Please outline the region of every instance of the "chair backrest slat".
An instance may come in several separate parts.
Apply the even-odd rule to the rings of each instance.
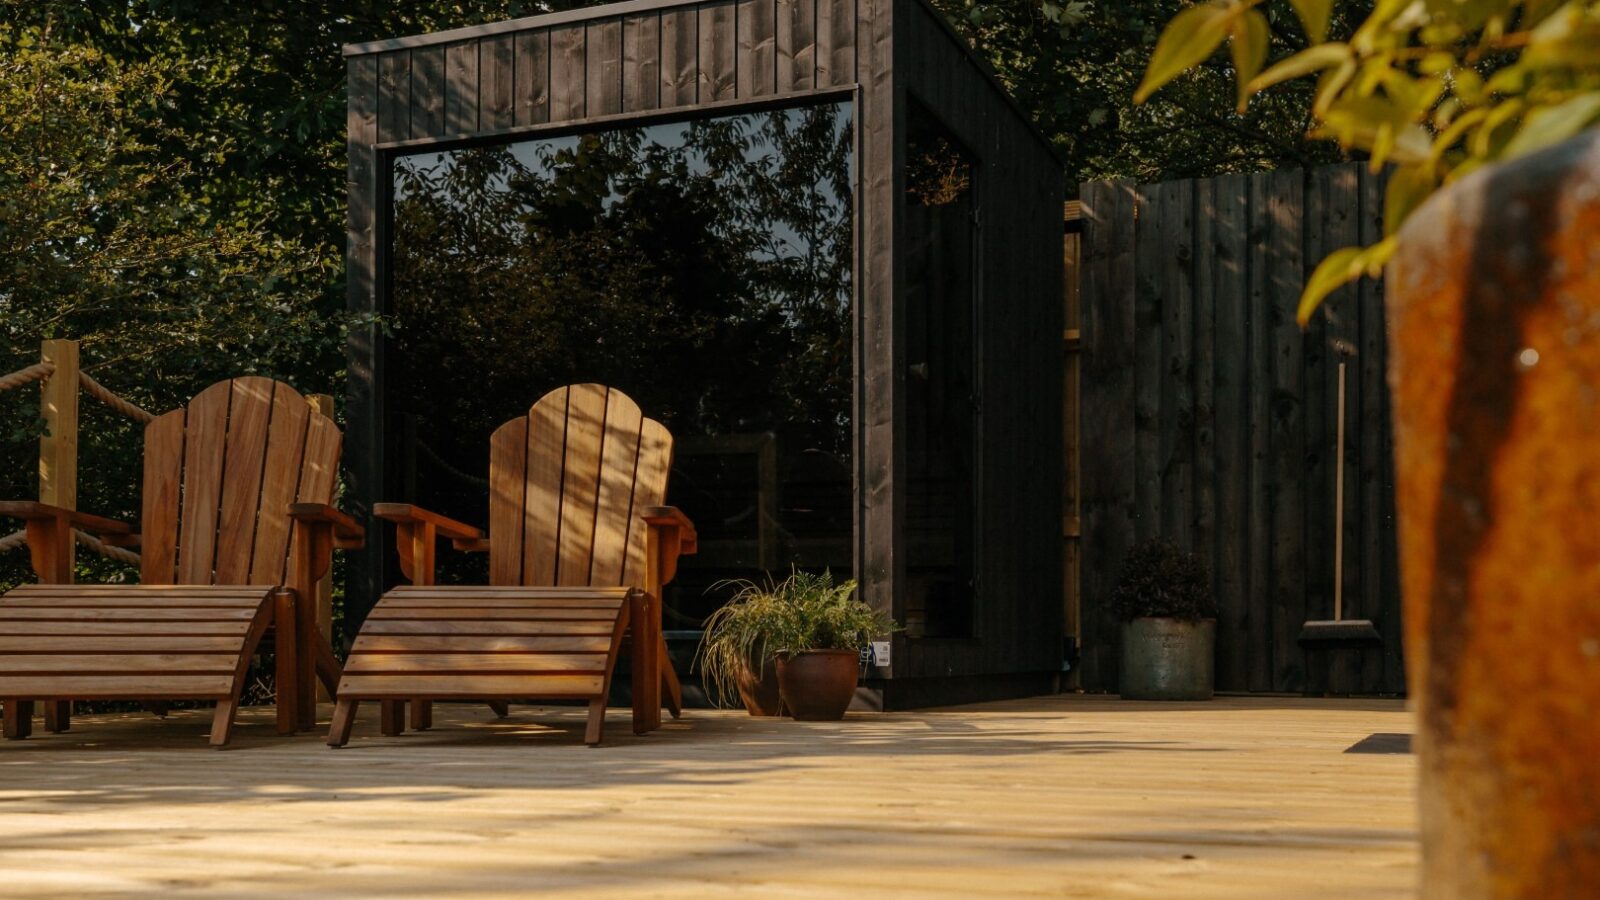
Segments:
[[[492,544],[490,555],[490,584],[500,586],[514,586],[523,584],[523,536],[525,511],[528,417],[519,417],[499,427],[491,437],[489,528]]]
[[[636,404],[620,392],[612,392],[608,401],[605,422],[604,458],[601,469],[596,504],[591,559],[587,574],[588,583],[599,585],[621,585],[626,560],[629,532],[633,525],[632,504],[637,465],[642,414]]]
[[[271,416],[272,427],[268,435],[260,498],[261,508],[265,510],[282,509],[297,499],[308,424],[312,409],[297,392],[280,383],[273,392]],[[269,515],[261,517],[256,529],[248,579],[250,584],[271,584],[283,581],[290,531],[289,518]]]
[[[184,441],[187,409],[180,408],[161,415],[145,427],[141,524],[142,538],[140,551],[141,581],[150,584],[169,584],[174,582],[176,573],[177,545],[184,453]]]
[[[567,388],[563,388],[545,397],[531,409],[527,419],[526,466],[522,558],[523,584],[545,586],[555,584],[562,501],[562,478],[565,441]]]
[[[573,385],[568,392],[565,456],[563,463],[559,552],[556,576],[558,586],[589,585],[603,445],[606,435],[605,424],[607,389],[598,384]]]
[[[274,381],[259,377],[233,378],[228,417],[213,579],[220,584],[243,584],[249,577],[256,530],[255,524],[261,499],[262,478],[271,417]]]
[[[290,527],[288,507],[291,502],[332,502],[341,437],[332,420],[312,410],[304,397],[287,385],[262,377],[244,377],[212,385],[193,399],[187,408],[161,415],[146,427],[141,577],[148,584],[281,584],[286,576]]]
[[[643,583],[645,572],[646,539],[645,530],[637,519],[638,511],[665,503],[669,474],[672,462],[672,437],[665,427],[658,422],[648,419],[643,422],[639,441],[640,445],[636,476],[634,481],[632,508],[635,512],[630,523],[628,550],[621,584],[636,585]]]
[[[212,582],[226,445],[227,416],[231,395],[231,381],[225,381],[206,388],[189,403],[186,425],[182,513],[180,531],[177,582],[181,584],[207,584]]]
[[[642,579],[645,535],[636,517],[643,507],[663,503],[671,454],[671,436],[661,424],[644,418],[636,404],[622,392],[588,383],[554,390],[534,404],[527,416],[506,423],[491,438],[490,491],[490,577],[493,584],[624,586]]]

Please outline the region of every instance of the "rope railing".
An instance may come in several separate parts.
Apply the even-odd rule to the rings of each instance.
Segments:
[[[74,529],[74,535],[77,543],[98,554],[117,561],[137,566],[140,562],[140,555],[133,551],[109,545],[92,535],[81,530]],[[26,530],[21,530],[0,538],[0,554],[26,545]]]
[[[77,343],[70,341],[46,340],[42,355],[46,357],[37,363],[0,376],[0,392],[38,381],[46,382],[47,396],[53,387],[48,382],[58,372],[57,362],[63,358],[52,354],[67,351],[64,373],[68,379],[75,370],[78,387],[118,413],[141,423],[152,422],[155,416],[113,392],[77,367]],[[137,565],[140,560],[139,554],[127,549],[108,545],[95,536],[74,528],[75,541],[95,553],[124,563]],[[0,537],[0,553],[26,546],[26,530],[21,530]],[[65,427],[70,446],[76,432],[76,413],[72,412]],[[41,452],[41,471],[45,471],[44,464],[46,457]],[[50,499],[41,485],[41,499]],[[76,409],[75,402],[67,405],[69,409]],[[73,460],[77,451],[71,450]]]
[[[54,362],[42,361],[12,372],[0,377],[0,390],[5,390],[21,386],[36,381],[48,378],[55,370]]]
[[[82,387],[90,394],[107,406],[129,418],[141,423],[148,423],[154,420],[154,415],[121,397],[102,385],[86,372],[80,371],[79,376]]]
[[[415,445],[426,456],[443,472],[471,485],[484,488],[489,487],[489,480],[463,471],[447,461],[439,453],[424,442],[418,440]]]

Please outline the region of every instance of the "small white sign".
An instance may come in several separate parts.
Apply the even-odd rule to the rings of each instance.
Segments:
[[[872,641],[873,662],[877,667],[888,667],[890,664],[891,652],[891,641]]]

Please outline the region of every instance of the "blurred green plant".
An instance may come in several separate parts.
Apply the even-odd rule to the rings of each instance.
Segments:
[[[1329,39],[1333,0],[1289,0],[1308,46],[1267,66],[1271,26],[1262,0],[1210,0],[1175,15],[1162,33],[1134,99],[1139,102],[1207,60],[1226,42],[1237,82],[1240,113],[1256,94],[1281,83],[1316,75],[1311,135],[1368,153],[1372,170],[1394,165],[1384,203],[1384,239],[1370,246],[1339,248],[1322,261],[1304,287],[1297,316],[1303,326],[1328,293],[1364,275],[1376,276],[1395,252],[1397,231],[1410,213],[1437,189],[1491,163],[1526,155],[1564,140],[1600,121],[1600,0],[1378,0],[1370,14],[1341,39]]]

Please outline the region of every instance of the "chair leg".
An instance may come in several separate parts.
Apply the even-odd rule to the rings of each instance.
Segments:
[[[33,702],[19,699],[7,699],[4,704],[3,723],[3,737],[8,740],[21,740],[30,736],[32,727]]]
[[[601,697],[590,701],[588,718],[586,727],[585,742],[590,746],[598,746],[602,741],[607,705],[606,697]]]
[[[665,704],[673,719],[681,719],[682,711],[682,691],[679,679],[674,670],[670,659],[666,651],[663,637],[663,644],[659,654],[661,664],[662,686],[662,693]]]
[[[489,708],[495,713],[498,718],[505,718],[509,716],[509,703],[506,701],[486,701]]]
[[[216,749],[221,749],[227,746],[231,739],[231,733],[235,722],[239,701],[238,696],[233,696],[218,701],[214,714],[210,740],[210,745]]]
[[[410,726],[413,730],[420,731],[426,730],[432,727],[432,702],[428,700],[412,700],[410,706]]]
[[[388,737],[402,734],[404,729],[405,709],[405,701],[395,700],[383,700],[379,702],[380,708],[380,732]]]
[[[300,663],[298,659],[297,628],[295,617],[295,593],[285,590],[276,593],[274,615],[276,719],[277,733],[281,735],[292,735],[299,729],[300,715],[298,708]]]
[[[346,746],[349,741],[359,701],[339,699],[336,703],[327,742],[331,747],[338,748]]]
[[[44,729],[50,733],[61,733],[69,730],[71,723],[71,701],[45,701],[43,705],[44,719]]]

